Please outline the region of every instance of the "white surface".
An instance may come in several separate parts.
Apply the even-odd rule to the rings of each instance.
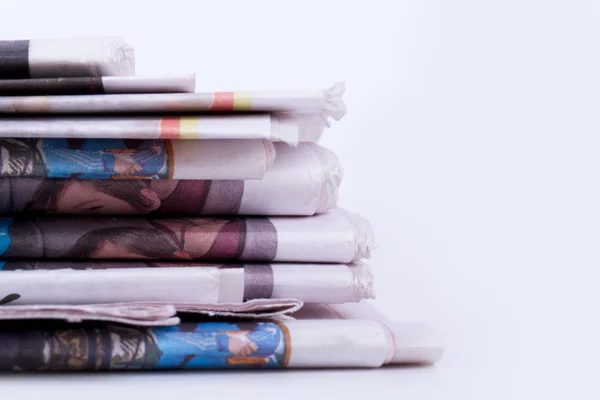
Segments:
[[[342,205],[371,219],[380,246],[372,253],[379,307],[395,320],[423,320],[437,325],[447,336],[447,352],[438,366],[431,368],[402,368],[360,371],[301,371],[240,373],[208,372],[0,376],[3,398],[36,399],[179,399],[192,397],[234,399],[282,397],[290,399],[349,398],[423,399],[598,398],[597,374],[598,340],[598,278],[600,226],[599,159],[599,63],[598,50],[600,4],[596,1],[511,0],[499,1],[463,0],[300,1],[145,2],[142,9],[138,2],[104,1],[91,9],[86,1],[4,2],[0,38],[122,34],[135,49],[139,75],[197,72],[197,87],[207,91],[258,87],[312,87],[346,79],[348,115],[324,135],[323,143],[336,151],[346,171],[341,195]]]

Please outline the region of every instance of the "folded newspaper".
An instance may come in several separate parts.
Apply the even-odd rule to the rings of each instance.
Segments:
[[[50,78],[24,79],[0,79],[0,96],[17,96],[83,94],[119,94],[142,93],[189,93],[195,91],[195,73],[186,75],[160,76],[117,76]]]
[[[24,213],[28,215],[69,214],[121,214],[125,215],[157,213],[164,215],[196,216],[209,215],[311,215],[328,211],[336,206],[342,171],[338,160],[334,153],[314,143],[302,143],[295,149],[283,143],[275,143],[276,157],[272,165],[265,173],[263,179],[243,180],[203,180],[77,179],[29,178],[0,178],[0,214]]]
[[[186,260],[234,260],[255,261],[348,263],[368,257],[375,242],[370,224],[358,215],[338,208],[330,212],[309,217],[181,218],[161,219],[139,218],[80,218],[0,219],[0,256],[2,260],[25,259],[123,259]]]
[[[166,179],[261,179],[275,158],[275,150],[272,142],[258,139],[246,140],[198,140],[194,141],[166,140],[87,139],[68,139],[64,138],[44,139],[8,139],[0,139],[0,176],[9,177],[39,177],[95,179],[125,179],[129,178]]]
[[[135,63],[134,50],[120,37],[90,37],[88,38],[42,39],[24,40],[0,41],[0,79],[20,79],[66,77],[84,77],[134,75],[135,71]]]
[[[0,137],[13,138],[95,139],[267,139],[296,145],[300,142],[318,141],[327,125],[326,121],[318,116],[305,116],[261,113],[261,114],[169,116],[89,116],[29,117],[0,118]]]
[[[356,367],[373,368],[388,364],[428,364],[437,362],[443,354],[443,345],[439,332],[430,326],[422,323],[394,323],[381,317],[374,309],[372,317],[366,312],[365,305],[355,304],[358,308],[355,316],[350,307],[344,307],[344,314],[338,314],[332,319],[313,319],[309,311],[294,320],[223,320],[187,321],[175,326],[147,327],[101,322],[86,322],[76,325],[59,322],[15,321],[0,322],[0,370],[13,371],[54,371],[180,369],[301,368],[322,367],[333,368]]]
[[[303,306],[302,301],[295,299],[253,299],[245,302],[222,303],[177,302],[173,301],[163,302],[152,301],[136,302],[119,302],[84,304],[34,304],[18,305],[8,304],[0,306],[0,321],[13,320],[58,320],[76,323],[87,321],[105,321],[142,326],[170,326],[179,324],[181,320],[180,316],[189,316],[238,319],[261,319],[270,318],[282,320],[291,318],[289,314],[296,312]]]
[[[373,286],[373,274],[365,263],[343,264],[248,264],[244,265],[154,262],[142,261],[86,261],[78,262],[60,261],[56,262],[42,261],[0,261],[0,304],[22,305],[63,304],[75,305],[122,302],[234,303],[258,299],[296,299],[306,303],[338,303],[355,302],[374,297]]]
[[[168,94],[129,94],[38,96],[16,96],[0,97],[0,113],[13,114],[86,114],[109,113],[121,114],[128,113],[143,113],[224,112],[280,112],[318,115],[324,118],[340,119],[347,113],[342,97],[346,87],[340,82],[327,89],[307,91],[299,90],[284,90],[221,92],[176,93]]]

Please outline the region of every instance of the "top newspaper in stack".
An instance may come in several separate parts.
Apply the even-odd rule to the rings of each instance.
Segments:
[[[91,37],[87,38],[53,39],[20,40],[0,41],[0,79],[27,79],[44,78],[77,77],[123,76],[135,74],[135,64],[134,49],[126,43],[122,37]]]
[[[195,88],[195,74],[152,77],[135,77],[135,63],[134,50],[121,37],[99,37],[91,38],[25,40],[0,41],[0,96],[11,96],[77,94],[151,93],[164,93],[193,92]]]
[[[91,38],[0,41],[0,96],[11,96],[77,94],[155,93],[193,92],[195,88],[195,74],[152,77],[135,77],[135,61],[133,48],[120,37],[100,37]]]

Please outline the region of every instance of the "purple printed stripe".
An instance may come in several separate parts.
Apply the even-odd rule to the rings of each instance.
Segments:
[[[274,259],[277,254],[278,241],[276,228],[268,218],[248,218],[246,221],[246,232],[245,247],[240,259],[250,261],[269,261]]]
[[[273,293],[274,283],[274,277],[272,267],[268,264],[246,264],[244,267],[244,301],[253,300],[251,299],[271,298]]]

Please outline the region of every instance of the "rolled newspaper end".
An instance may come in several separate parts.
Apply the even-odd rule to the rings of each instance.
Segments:
[[[438,362],[441,358],[444,352],[444,342],[441,333],[434,327],[426,323],[416,322],[401,322],[388,326],[393,336],[394,345],[389,347],[394,348],[394,353],[387,363],[392,364],[429,364]]]
[[[24,213],[31,215],[70,214],[75,215],[102,214],[118,215],[159,213],[163,215],[195,216],[208,215],[291,215],[306,216],[329,211],[336,207],[342,174],[342,169],[337,158],[333,152],[313,143],[302,143],[296,149],[281,143],[275,143],[276,156],[272,165],[265,173],[263,179],[245,180],[172,180],[160,179],[151,181],[119,179],[0,178],[0,215]]]
[[[345,115],[347,111],[346,106],[342,99],[346,89],[345,82],[336,82],[333,86],[328,89],[325,97],[326,101],[323,107],[326,112],[320,113],[326,117],[331,117],[336,120],[340,120]]]
[[[299,91],[206,92],[188,93],[153,94],[78,95],[52,96],[12,96],[0,97],[0,113],[13,114],[129,114],[149,113],[158,114],[168,112],[174,113],[237,112],[275,112],[317,116],[325,120],[332,118],[339,120],[346,114],[346,108],[342,98],[345,89],[343,83],[336,83],[331,89],[325,90]]]
[[[385,359],[385,364],[427,364],[434,363],[440,360],[444,352],[444,341],[441,333],[431,325],[420,322],[394,322],[366,301],[357,303],[337,304],[307,304],[292,315],[299,320],[308,319],[331,320],[366,320],[378,322],[384,327],[387,344],[387,349]]]
[[[337,208],[329,212],[309,217],[282,217],[269,219],[277,232],[278,243],[275,260],[285,262],[336,262],[347,263],[370,257],[370,252],[375,246],[375,237],[371,225],[359,215]],[[300,242],[298,237],[300,232],[302,237]]]
[[[12,79],[8,80],[0,80],[0,96],[64,95],[103,94],[159,93],[190,93],[195,91],[195,73],[186,75],[162,76],[129,76],[62,78]]]
[[[0,41],[0,79],[18,79],[41,78],[70,77],[83,77],[135,75],[135,60],[133,48],[126,43],[122,37],[91,37],[89,38],[41,39],[6,41]]]
[[[426,324],[418,323],[403,323],[393,327],[394,339],[390,336],[388,327],[375,321],[354,319],[346,320],[313,320],[309,319],[285,322],[293,341],[293,350],[287,367],[294,368],[310,368],[317,367],[330,368],[353,367],[379,367],[385,364],[432,364],[440,360],[443,351],[439,334],[434,328]],[[319,351],[315,351],[317,342]]]
[[[367,257],[374,242],[370,225],[359,216],[340,209],[336,209],[328,213],[307,217],[183,218],[156,219],[144,218],[82,218],[0,219],[0,257],[5,260],[24,259],[128,259],[233,261],[238,260],[264,262],[272,261],[281,262],[348,263]]]
[[[322,167],[321,180],[321,187],[315,210],[316,208],[316,213],[322,213],[333,209],[337,204],[340,184],[343,178],[343,170],[338,159],[334,153],[320,146],[313,146],[312,148]]]
[[[336,82],[329,88],[310,92],[297,90],[238,92],[233,92],[234,102],[236,97],[245,98],[246,96],[251,103],[247,105],[248,110],[258,111],[262,110],[266,111],[293,112],[317,115],[324,119],[332,118],[337,121],[344,117],[347,111],[346,106],[342,99],[346,89],[345,82]],[[215,99],[214,109],[220,111],[231,111],[229,104],[217,105],[217,99]],[[233,106],[235,111],[235,103]]]
[[[261,139],[286,142],[291,145],[296,145],[301,141],[308,141],[319,138],[324,128],[311,122],[306,123],[299,117],[262,113],[264,114],[238,115],[164,116],[101,116],[83,117],[77,116],[0,118],[0,138],[44,138],[67,139],[230,139]]]
[[[374,297],[372,272],[366,264],[249,264],[243,265],[152,262],[139,261],[107,262],[72,262],[64,261],[56,262],[40,261],[8,262],[2,261],[0,267],[0,303],[15,305],[74,305],[122,302],[153,302],[215,304],[220,303],[237,303],[258,299],[296,299],[304,303],[335,303],[356,302]]]
[[[86,139],[54,138],[50,139],[38,139],[10,138],[0,140],[0,177],[36,177],[98,179],[233,179],[260,179],[275,159],[275,150],[272,142],[265,140],[217,140],[195,141],[164,140]]]
[[[260,180],[245,181],[239,209],[235,212],[244,215],[307,215],[319,214],[332,210],[337,205],[339,189],[343,175],[343,170],[336,155],[331,151],[313,143],[302,143],[296,148],[292,148],[282,143],[275,143],[275,147],[277,156],[272,166]]]
[[[391,362],[388,358],[389,348],[411,349],[412,354],[396,359],[397,363],[434,362],[438,359],[436,350],[439,346],[437,339],[417,325],[408,324],[399,329],[404,333],[395,344],[390,342],[386,327],[377,321],[356,319],[342,320],[311,319],[288,321],[257,321],[226,319],[221,321],[199,322],[183,322],[177,326],[159,327],[145,327],[95,323],[91,330],[86,323],[76,325],[54,324],[20,324],[18,320],[0,326],[0,369],[15,371],[56,371],[149,369],[276,368],[375,368]],[[95,344],[94,352],[87,351],[90,342]],[[70,340],[58,341],[67,336]]]

